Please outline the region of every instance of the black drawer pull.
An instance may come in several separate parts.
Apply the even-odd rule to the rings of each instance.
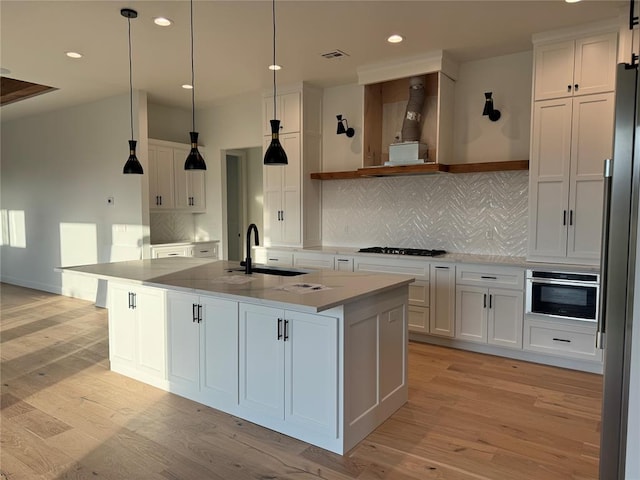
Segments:
[[[284,336],[283,340],[286,341],[289,339],[288,328],[289,322],[288,320],[284,320]]]
[[[279,318],[278,317],[277,324],[277,340],[283,339],[282,338],[282,323],[283,319]]]
[[[567,343],[571,343],[571,340],[558,338],[553,338],[553,341],[555,341]]]
[[[447,266],[435,266],[436,269],[447,269],[448,271],[449,267]]]
[[[497,277],[493,276],[483,276],[485,275],[481,276],[481,279],[484,279],[497,280]]]
[[[347,259],[337,259],[338,262],[349,262],[349,260]]]

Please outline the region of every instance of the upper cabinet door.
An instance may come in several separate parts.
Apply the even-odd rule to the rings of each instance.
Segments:
[[[280,134],[297,132],[301,132],[301,96],[300,92],[294,92],[285,94],[277,95],[276,100],[276,117],[280,122]],[[270,120],[274,119],[274,105],[273,96],[264,97],[263,120],[263,135],[271,135]]]
[[[559,98],[573,95],[573,88],[574,56],[575,42],[571,40],[563,42],[543,45],[535,47],[534,97],[535,100],[539,100]]]
[[[615,91],[615,86],[617,55],[617,33],[610,33],[601,35],[583,38],[576,40],[575,53],[574,95],[583,95]]]
[[[153,145],[149,145],[148,151],[149,157],[149,181],[150,209],[171,209],[175,208],[174,199],[173,153],[171,148]]]

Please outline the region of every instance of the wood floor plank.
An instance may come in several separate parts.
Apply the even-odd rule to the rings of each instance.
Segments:
[[[87,302],[28,289],[0,284],[1,432],[0,479],[25,480],[80,479],[249,480],[597,480],[602,376],[413,342],[409,344],[409,402],[345,456],[335,454],[109,371],[107,312]]]

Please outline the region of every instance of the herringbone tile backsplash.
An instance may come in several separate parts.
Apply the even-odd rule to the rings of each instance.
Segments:
[[[166,212],[157,213],[153,212],[150,215],[150,244],[159,244],[175,242],[190,242],[194,241],[194,216],[190,213]]]
[[[528,197],[528,171],[466,174],[445,174],[328,181],[323,181],[323,244],[330,246],[387,246],[443,249],[450,252],[495,255],[525,256],[527,247]]]

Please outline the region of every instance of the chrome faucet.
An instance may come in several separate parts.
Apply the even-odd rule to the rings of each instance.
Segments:
[[[254,237],[255,245],[258,246],[259,244],[259,239],[258,228],[253,222],[248,228],[246,238],[246,249],[245,270],[245,274],[252,274],[251,244],[251,231],[254,230]]]

